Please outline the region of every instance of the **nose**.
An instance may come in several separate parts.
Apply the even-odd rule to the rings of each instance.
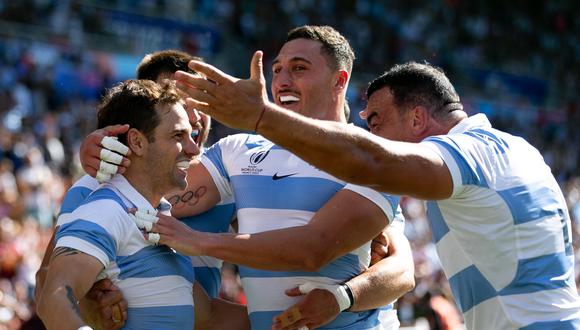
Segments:
[[[273,76],[272,83],[273,88],[274,86],[279,89],[283,89],[287,88],[292,85],[292,78],[288,71],[284,69],[281,69],[280,71]]]

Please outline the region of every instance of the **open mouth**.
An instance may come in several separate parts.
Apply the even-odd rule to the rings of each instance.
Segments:
[[[297,97],[292,95],[284,95],[279,97],[280,104],[284,106],[289,105],[296,103],[300,101],[300,98]]]

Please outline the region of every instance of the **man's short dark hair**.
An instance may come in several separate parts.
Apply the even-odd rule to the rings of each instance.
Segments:
[[[156,108],[159,105],[171,105],[182,101],[173,84],[169,82],[161,84],[158,84],[150,80],[126,80],[109,89],[97,108],[98,128],[102,128],[110,125],[127,124],[143,133],[147,138],[149,142],[154,142],[154,130],[158,125],[160,121]],[[126,144],[126,133],[119,136],[119,141]]]
[[[325,26],[303,25],[305,26],[298,27],[290,31],[287,36],[286,41],[287,42],[297,39],[306,39],[318,41],[322,44],[321,51],[330,59],[329,64],[333,70],[341,70],[343,69],[350,73],[352,70],[353,64],[355,57],[354,52],[347,39],[336,30],[329,26]]]
[[[386,72],[372,81],[367,89],[367,100],[375,92],[387,86],[393,95],[394,101],[400,111],[403,111],[418,106],[422,106],[429,110],[434,118],[438,119],[455,110],[463,110],[460,99],[455,89],[445,74],[440,68],[427,64],[423,64],[415,62],[408,62],[396,65]]]
[[[163,50],[146,55],[139,64],[137,70],[137,79],[147,79],[156,81],[159,76],[164,73],[173,73],[179,70],[191,73],[196,73],[188,67],[188,63],[192,60],[197,60],[202,61],[202,59],[198,57],[190,55],[182,51],[176,50]]]

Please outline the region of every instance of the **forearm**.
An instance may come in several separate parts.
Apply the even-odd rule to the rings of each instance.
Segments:
[[[414,280],[412,271],[402,269],[396,263],[391,260],[385,259],[370,268],[364,273],[346,282],[352,290],[354,298],[354,303],[350,310],[353,311],[360,311],[377,308],[392,303],[409,291],[414,288]],[[383,269],[375,269],[378,267]]]
[[[364,272],[358,276],[353,278],[347,282],[353,293],[354,299],[354,303],[350,310],[354,311],[359,311],[377,308],[392,303],[407,292],[413,289],[415,284],[414,279],[414,265],[410,245],[402,233],[395,233],[391,232],[388,236],[390,241],[389,256],[376,263]]]
[[[399,195],[407,195],[422,199],[438,199],[450,197],[452,189],[449,171],[440,157],[428,147],[415,143],[408,143],[388,140],[374,135],[360,128],[342,123],[312,119],[269,104],[259,125],[258,133],[295,154],[307,162],[328,173],[347,182],[369,187],[379,191]]]
[[[54,288],[46,288],[47,292],[40,297],[37,309],[39,315],[47,329],[77,329],[85,324],[81,318],[79,305],[71,287],[62,285]]]
[[[305,238],[304,228],[295,227],[253,234],[236,234],[226,233],[220,234],[200,233],[204,237],[199,241],[203,245],[201,249],[203,255],[209,255],[231,263],[260,269],[281,271],[314,270],[325,263],[327,249],[319,245],[322,240],[316,233],[311,233]]]
[[[383,165],[393,161],[398,161],[396,155],[387,152],[380,139],[361,129],[341,123],[311,119],[280,108],[267,108],[260,123],[258,132],[277,144],[281,145],[293,153],[324,171],[348,182],[364,185],[372,185],[378,182],[372,177]],[[282,127],[281,122],[288,123]]]
[[[38,301],[42,292],[44,285],[45,280],[47,275],[50,262],[51,255],[55,245],[55,236],[58,229],[58,225],[54,230],[53,234],[49,243],[45,251],[42,262],[35,276],[36,280],[35,293],[34,291],[35,296],[35,300]]]

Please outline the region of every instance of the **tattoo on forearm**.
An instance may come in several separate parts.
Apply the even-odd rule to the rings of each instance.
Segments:
[[[207,186],[201,186],[194,190],[189,190],[185,191],[182,195],[174,195],[168,198],[168,200],[174,208],[178,208],[182,207],[186,205],[193,206],[197,204],[200,200],[207,192]]]
[[[51,259],[53,259],[59,256],[64,256],[80,254],[81,252],[75,249],[68,247],[58,247],[53,251]]]
[[[75,296],[74,297],[73,289],[68,285],[65,286],[67,293],[67,297],[70,302],[71,302],[71,306],[74,312],[80,317],[81,317],[79,305],[77,300]]]

